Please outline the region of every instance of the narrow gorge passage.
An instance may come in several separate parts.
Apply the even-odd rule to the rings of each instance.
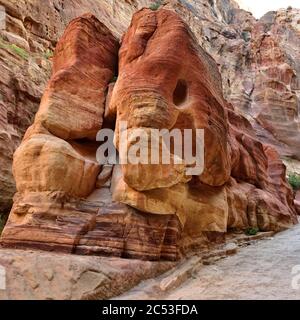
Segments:
[[[226,257],[211,264],[198,266],[189,278],[180,285],[164,293],[157,289],[163,287],[165,283],[176,283],[182,277],[183,271],[180,275],[175,268],[173,273],[167,273],[165,277],[160,277],[153,280],[144,283],[118,298],[119,299],[153,299],[176,300],[248,300],[252,299],[265,300],[300,300],[300,226],[298,225],[293,228],[279,233],[272,237],[257,241],[246,247],[240,247],[235,255]],[[193,269],[192,263],[196,260],[194,258],[183,270]]]
[[[300,299],[300,278],[297,282],[297,273],[292,276],[292,269],[297,270],[295,266],[300,265],[300,227],[298,224],[296,227],[278,234],[273,238],[269,238],[258,242],[245,248],[241,248],[236,255],[217,262],[213,265],[203,266],[193,279],[191,279],[165,297],[165,299]],[[293,276],[296,285],[298,281],[298,290],[292,288],[292,284]]]

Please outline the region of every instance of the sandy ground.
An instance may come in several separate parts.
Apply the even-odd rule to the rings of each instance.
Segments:
[[[263,240],[244,248],[241,248],[236,255],[218,261],[215,264],[201,267],[191,278],[176,289],[168,293],[163,299],[271,299],[300,299],[300,224],[292,229],[279,233],[275,237]],[[291,273],[294,268],[294,274]]]

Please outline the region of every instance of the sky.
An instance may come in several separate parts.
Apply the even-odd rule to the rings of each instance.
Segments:
[[[240,7],[253,13],[253,15],[257,18],[259,18],[269,11],[273,11],[277,10],[281,8],[286,8],[289,6],[300,9],[300,0],[236,0],[240,5]]]

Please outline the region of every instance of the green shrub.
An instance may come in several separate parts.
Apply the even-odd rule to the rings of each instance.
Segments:
[[[44,54],[46,59],[51,59],[53,56],[53,51],[49,49],[47,49],[45,53],[46,54]]]
[[[242,34],[242,36],[245,42],[249,42],[251,40],[251,36],[250,32],[246,31],[243,31]]]
[[[149,8],[150,9],[154,11],[158,10],[162,3],[160,2],[162,1],[156,1],[156,2],[150,5]]]
[[[295,173],[290,173],[288,176],[288,180],[290,184],[294,190],[300,190],[300,175]]]
[[[251,228],[247,228],[245,232],[246,234],[247,235],[252,236],[256,235],[259,231],[259,229],[257,228],[249,227]]]
[[[16,54],[22,58],[26,60],[29,58],[29,53],[25,50],[22,48],[21,48],[14,44],[7,42],[2,38],[0,38],[0,48],[5,49],[11,51]]]
[[[29,54],[22,48],[21,48],[14,44],[9,44],[9,46],[11,50],[22,58],[26,60],[29,58]]]

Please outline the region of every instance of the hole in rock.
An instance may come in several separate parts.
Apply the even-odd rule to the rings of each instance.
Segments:
[[[91,160],[91,161],[95,161],[96,157],[96,153],[99,146],[99,142],[85,138],[79,138],[81,139],[68,140],[68,141],[70,144],[75,150],[77,152],[84,157]]]
[[[175,90],[173,94],[173,101],[176,106],[180,106],[186,102],[188,93],[188,89],[187,84],[185,80],[179,80],[176,86]]]

